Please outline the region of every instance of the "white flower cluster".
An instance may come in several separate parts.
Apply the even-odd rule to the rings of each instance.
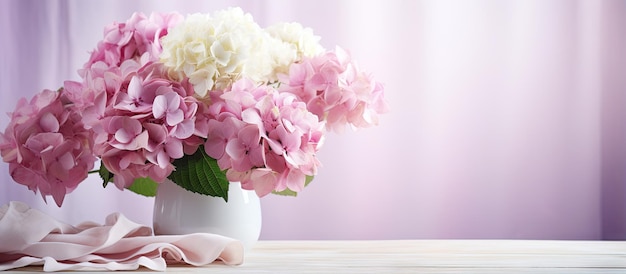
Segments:
[[[301,24],[294,22],[290,23],[279,23],[266,28],[266,31],[273,37],[289,45],[291,51],[295,52],[296,55],[295,60],[300,60],[304,57],[312,57],[323,53],[325,50],[319,43],[320,37],[315,35],[314,34],[312,28],[304,28]]]
[[[187,16],[183,22],[171,29],[167,35],[162,38],[163,51],[160,56],[161,61],[168,70],[172,78],[176,80],[183,80],[186,76],[194,87],[196,95],[201,98],[206,96],[209,90],[224,89],[240,78],[246,77],[256,82],[266,83],[277,80],[277,73],[284,73],[288,72],[289,65],[300,60],[305,56],[311,57],[324,52],[323,48],[319,43],[319,37],[314,36],[312,30],[303,27],[297,23],[278,24],[265,30],[255,23],[251,15],[238,8],[231,8],[211,14],[194,14]]]
[[[292,23],[279,23],[266,28],[266,32],[276,40],[280,41],[283,47],[276,47],[282,49],[281,53],[275,55],[275,63],[273,75],[280,73],[288,73],[290,64],[302,60],[303,57],[312,57],[323,53],[325,50],[319,43],[320,37],[314,35],[313,30],[309,28],[305,28],[299,23],[294,22]]]

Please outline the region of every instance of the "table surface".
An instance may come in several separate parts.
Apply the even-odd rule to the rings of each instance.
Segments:
[[[200,267],[168,265],[167,272],[178,273],[626,273],[626,242],[618,241],[576,241],[482,240],[393,240],[391,241],[260,241],[245,255],[244,264],[237,266],[229,266],[218,263]],[[25,271],[41,271],[41,267],[27,267],[14,271],[21,273]],[[144,268],[129,273],[156,273]]]

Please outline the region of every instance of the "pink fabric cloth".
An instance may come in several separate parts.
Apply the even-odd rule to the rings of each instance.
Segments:
[[[0,208],[0,270],[7,270],[32,265],[43,265],[43,271],[80,270],[133,270],[143,266],[152,270],[165,271],[167,264],[184,263],[196,266],[205,265],[219,260],[229,265],[237,265],[242,263],[244,250],[240,241],[214,234],[200,233],[184,235],[152,236],[152,228],[132,222],[119,213],[110,214],[103,225],[87,222],[74,226],[63,223],[21,202],[11,202]]]

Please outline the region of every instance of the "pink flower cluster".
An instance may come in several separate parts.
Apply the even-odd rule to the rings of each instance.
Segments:
[[[126,76],[119,89],[105,106],[104,114],[99,120],[98,124],[92,126],[96,142],[94,151],[101,159],[106,168],[115,175],[114,182],[120,189],[130,186],[136,178],[149,177],[158,182],[162,182],[175,169],[171,162],[195,151],[202,141],[196,134],[195,117],[198,106],[197,100],[193,96],[193,89],[188,82],[179,83],[171,81],[165,77],[165,72],[159,63],[150,63],[137,71]]]
[[[350,125],[356,128],[363,128],[378,124],[378,115],[387,112],[388,108],[384,98],[384,90],[382,84],[374,80],[371,76],[360,70],[345,50],[338,47],[334,51],[330,51],[325,54],[305,59],[301,62],[292,64],[288,75],[281,75],[279,80],[286,85],[281,86],[281,92],[286,92],[294,94],[301,100],[306,102],[308,110],[317,115],[320,121],[325,121],[327,129],[341,132],[346,125]]]
[[[83,69],[79,70],[79,74],[83,79],[82,83],[66,81],[65,87],[70,91],[68,95],[70,99],[87,119],[86,125],[88,127],[97,122],[97,118],[102,116],[103,106],[107,104],[119,89],[126,76],[138,71],[141,67],[153,62],[158,62],[162,48],[160,42],[160,38],[167,34],[169,29],[182,21],[184,17],[177,13],[154,13],[147,17],[141,13],[135,13],[124,23],[114,23],[104,28],[104,39],[98,43],[97,48],[92,52],[89,60],[84,64]]]
[[[98,43],[96,50],[93,51],[89,60],[85,65],[86,70],[94,64],[98,62],[103,62],[110,67],[118,67],[126,60],[142,58],[144,62],[159,60],[159,56],[162,50],[160,38],[167,34],[168,29],[183,21],[184,17],[178,13],[153,13],[148,17],[141,13],[135,13],[125,23],[114,23],[104,28],[104,39]]]
[[[227,178],[231,181],[240,181],[244,189],[255,190],[260,197],[267,195],[272,191],[281,191],[287,189],[298,191],[304,189],[305,177],[316,175],[319,162],[315,155],[319,148],[324,135],[323,124],[318,122],[317,117],[308,111],[305,104],[289,93],[280,93],[269,85],[258,86],[245,78],[234,83],[230,89],[225,91],[215,91],[210,94],[212,101],[209,111],[210,116],[208,138],[205,145],[205,150],[208,155],[217,160],[220,168],[227,170]]]
[[[62,204],[65,195],[75,189],[79,183],[87,177],[88,171],[92,169],[96,158],[93,154],[93,138],[91,133],[83,127],[80,116],[74,111],[62,92],[44,90],[32,98],[29,102],[24,98],[19,101],[15,110],[11,115],[11,120],[4,133],[0,135],[0,151],[4,161],[9,163],[9,171],[15,181],[26,186],[31,190],[35,192],[39,191],[45,201],[47,196],[51,195],[58,206]]]
[[[136,178],[149,177],[158,182],[163,181],[174,169],[172,161],[195,151],[201,142],[196,134],[195,115],[199,105],[193,96],[193,90],[187,81],[179,82],[170,80],[162,64],[157,62],[161,51],[160,38],[167,33],[168,29],[182,20],[182,16],[176,13],[164,14],[153,14],[149,17],[136,13],[127,22],[106,27],[104,37],[80,73],[83,77],[83,83],[66,81],[65,86],[71,99],[84,117],[85,126],[94,132],[95,144],[94,151],[107,169],[115,175],[114,182],[120,189],[130,186]]]

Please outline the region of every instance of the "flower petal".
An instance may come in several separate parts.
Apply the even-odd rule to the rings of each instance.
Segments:
[[[225,151],[228,155],[229,156],[234,159],[240,159],[244,157],[245,155],[245,149],[238,139],[233,139],[226,143]]]
[[[173,136],[179,139],[185,139],[191,137],[195,131],[195,125],[194,121],[190,120],[184,120],[176,125],[176,128],[173,134]]]
[[[175,139],[165,143],[165,149],[169,157],[176,159],[182,158],[184,155],[182,142],[179,140],[175,140]]]
[[[171,126],[177,125],[177,124],[181,123],[184,119],[184,113],[182,110],[178,109],[177,110],[171,111],[167,114],[166,119],[167,124]]]
[[[164,95],[160,95],[155,97],[153,104],[152,113],[153,111],[153,116],[158,119],[163,117],[167,111],[167,99]]]
[[[58,132],[60,127],[59,121],[57,119],[52,113],[44,113],[41,118],[39,122],[39,124],[43,131],[48,132]]]
[[[141,82],[141,81],[138,76],[133,76],[130,81],[129,85],[128,86],[128,95],[132,98],[138,98],[141,96],[143,89]]]
[[[126,144],[130,142],[133,138],[135,136],[131,134],[126,131],[127,130],[123,128],[119,128],[115,133],[115,140],[121,143]]]

